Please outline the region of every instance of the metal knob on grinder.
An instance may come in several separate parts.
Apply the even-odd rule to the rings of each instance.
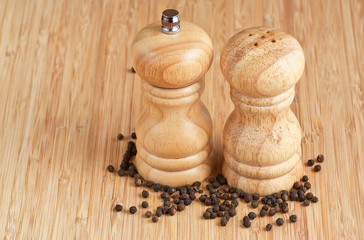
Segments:
[[[167,9],[163,11],[161,19],[162,27],[162,32],[163,32],[167,34],[175,34],[179,32],[180,30],[180,18],[179,13],[177,10],[173,9]]]

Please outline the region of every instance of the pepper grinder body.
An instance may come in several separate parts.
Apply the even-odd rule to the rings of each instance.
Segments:
[[[212,145],[212,122],[209,112],[200,100],[204,87],[204,76],[211,65],[213,53],[211,40],[201,28],[183,20],[178,27],[179,32],[175,34],[161,32],[161,26],[159,22],[151,24],[139,31],[132,44],[132,56],[133,66],[142,79],[143,101],[143,107],[136,124],[136,132],[138,137],[136,141],[138,152],[135,160],[135,164],[139,173],[144,179],[173,187],[182,186],[197,181],[202,181],[210,175],[213,168],[213,162],[211,157]]]
[[[222,169],[223,174],[227,178],[229,185],[240,188],[247,193],[259,193],[263,196],[291,188],[294,182],[299,180],[302,175],[301,148],[301,129],[298,121],[290,108],[295,93],[294,86],[304,71],[304,57],[302,49],[296,39],[278,29],[262,27],[257,27],[244,30],[236,34],[226,43],[221,56],[221,68],[224,75],[231,87],[231,98],[234,104],[235,108],[225,123],[224,132],[224,159]]]

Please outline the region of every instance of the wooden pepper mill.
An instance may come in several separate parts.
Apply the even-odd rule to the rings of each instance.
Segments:
[[[163,13],[161,22],[152,23],[138,32],[132,44],[132,60],[134,68],[143,80],[143,109],[139,116],[136,126],[137,139],[136,144],[138,152],[136,156],[135,164],[139,173],[144,179],[175,187],[198,181],[202,181],[210,175],[213,167],[213,163],[210,154],[212,150],[212,122],[209,112],[200,100],[204,87],[204,76],[211,64],[213,55],[212,43],[208,35],[199,27],[187,21],[180,21],[179,12],[173,9],[167,9]]]
[[[231,86],[231,98],[234,104],[235,108],[227,120],[224,129],[224,159],[222,169],[224,175],[228,181],[229,185],[240,188],[247,193],[258,193],[265,195],[291,188],[294,182],[300,179],[302,175],[301,148],[301,131],[299,123],[290,108],[295,93],[294,86],[303,73],[305,60],[302,48],[295,38],[278,29],[263,27],[254,27],[242,31],[236,34],[226,43],[221,56],[221,69],[226,79]]]

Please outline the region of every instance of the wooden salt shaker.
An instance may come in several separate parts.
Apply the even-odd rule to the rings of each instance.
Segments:
[[[248,193],[258,193],[265,195],[291,188],[294,182],[299,180],[302,175],[301,148],[301,131],[299,123],[290,108],[295,93],[294,86],[303,73],[305,61],[302,48],[295,38],[278,29],[263,27],[257,27],[244,30],[236,34],[226,43],[221,56],[221,69],[226,79],[231,86],[231,99],[236,107],[226,122],[224,130],[224,158],[222,170],[230,185],[239,188]]]
[[[139,173],[144,179],[175,187],[198,181],[202,181],[209,176],[212,170],[213,164],[210,154],[212,150],[212,121],[209,113],[200,100],[204,87],[204,76],[211,64],[213,55],[212,43],[208,35],[199,27],[187,21],[181,21],[177,10],[171,9],[163,11],[162,24],[158,22],[150,24],[138,32],[132,44],[132,62],[137,73],[143,80],[143,109],[139,116],[136,126],[137,139],[136,144],[138,152],[136,156],[135,164]]]

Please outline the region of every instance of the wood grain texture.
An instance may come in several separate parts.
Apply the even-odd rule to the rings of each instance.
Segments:
[[[290,189],[294,183],[302,178],[301,143],[301,129],[297,119],[291,111],[290,106],[294,98],[294,87],[303,73],[305,60],[301,46],[294,37],[276,28],[262,27],[254,27],[240,31],[229,39],[222,51],[220,65],[224,76],[231,86],[231,98],[235,108],[226,121],[224,129],[224,157],[222,172],[227,179],[229,184],[251,194],[258,193],[262,195],[266,195]]]
[[[19,0],[0,0],[0,238],[11,239],[251,239],[360,239],[364,234],[364,169],[364,24],[364,4],[362,0],[254,1],[180,1],[150,0],[131,1],[103,0],[94,1],[46,0],[33,1]],[[216,219],[208,221],[201,218],[204,207],[197,202],[175,217],[162,217],[157,225],[140,216],[145,212],[140,210],[134,215],[112,212],[114,204],[121,201],[125,207],[141,203],[140,195],[141,189],[135,189],[131,180],[105,172],[108,164],[119,165],[128,140],[121,142],[116,140],[117,133],[129,134],[134,130],[137,113],[141,110],[141,79],[129,70],[132,66],[130,51],[133,38],[141,28],[160,19],[161,12],[167,8],[178,8],[182,19],[195,23],[207,32],[214,46],[214,61],[206,76],[205,90],[202,98],[213,119],[214,158],[219,167],[223,156],[223,126],[233,107],[229,94],[230,89],[221,72],[219,64],[221,51],[226,41],[234,34],[245,28],[264,25],[279,28],[294,36],[302,46],[306,62],[304,73],[296,87],[296,96],[291,108],[297,117],[302,129],[302,159],[306,160],[322,152],[325,156],[323,170],[316,175],[305,166],[304,171],[311,179],[313,191],[320,199],[319,203],[306,208],[294,203],[290,211],[298,214],[299,222],[273,228],[272,232],[265,232],[262,227],[276,218],[256,219],[250,229],[242,229],[242,219],[251,209],[244,204],[239,205],[236,217],[231,220],[225,228],[220,227]],[[156,195],[151,194],[150,205],[161,200]]]

